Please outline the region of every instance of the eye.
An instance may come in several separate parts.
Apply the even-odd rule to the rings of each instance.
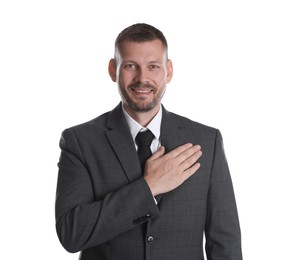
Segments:
[[[138,67],[134,64],[130,63],[129,64],[125,64],[123,67],[123,69],[130,71],[131,70],[136,70],[137,68]]]
[[[157,70],[161,67],[155,64],[151,64],[149,67],[150,70]]]

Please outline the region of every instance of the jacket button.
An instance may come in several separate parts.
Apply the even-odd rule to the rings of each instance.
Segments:
[[[151,214],[149,212],[146,216],[146,219],[150,219],[151,218]]]
[[[153,236],[149,236],[147,237],[147,241],[149,244],[153,243],[154,239],[154,237]]]

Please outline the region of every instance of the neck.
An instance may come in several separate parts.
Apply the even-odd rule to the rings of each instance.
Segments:
[[[123,106],[125,110],[134,120],[138,122],[141,126],[146,127],[156,115],[158,113],[161,104],[159,104],[151,110],[146,112],[141,112],[135,111],[131,109],[126,105],[124,104]]]

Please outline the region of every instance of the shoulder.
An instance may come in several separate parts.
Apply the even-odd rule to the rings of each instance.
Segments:
[[[67,131],[75,133],[84,133],[88,131],[94,131],[101,130],[105,129],[106,122],[108,117],[109,117],[110,112],[107,112],[93,119],[83,123],[69,127],[63,131]]]
[[[108,119],[111,112],[107,112],[95,118],[86,122],[76,125],[67,128],[62,131],[60,143],[62,146],[67,143],[75,143],[78,145],[84,146],[88,146],[91,144],[99,143],[100,141],[104,140],[105,134],[107,131],[106,123]]]
[[[96,138],[101,137],[108,131],[112,128],[124,124],[124,122],[123,118],[124,118],[120,104],[117,106],[112,110],[108,112],[104,113],[97,117],[89,121],[68,128],[63,131],[63,134],[67,132],[80,138],[83,139],[91,140],[91,138]]]
[[[204,135],[208,134],[215,135],[218,130],[217,128],[195,121],[184,116],[179,115],[175,113],[168,111],[164,109],[164,117],[163,115],[164,120],[168,121],[170,125],[177,125],[177,127],[187,131],[191,130],[202,134]]]

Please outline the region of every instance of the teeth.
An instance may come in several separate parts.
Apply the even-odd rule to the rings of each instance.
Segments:
[[[149,93],[151,91],[149,90],[135,90],[135,92],[140,93]]]

